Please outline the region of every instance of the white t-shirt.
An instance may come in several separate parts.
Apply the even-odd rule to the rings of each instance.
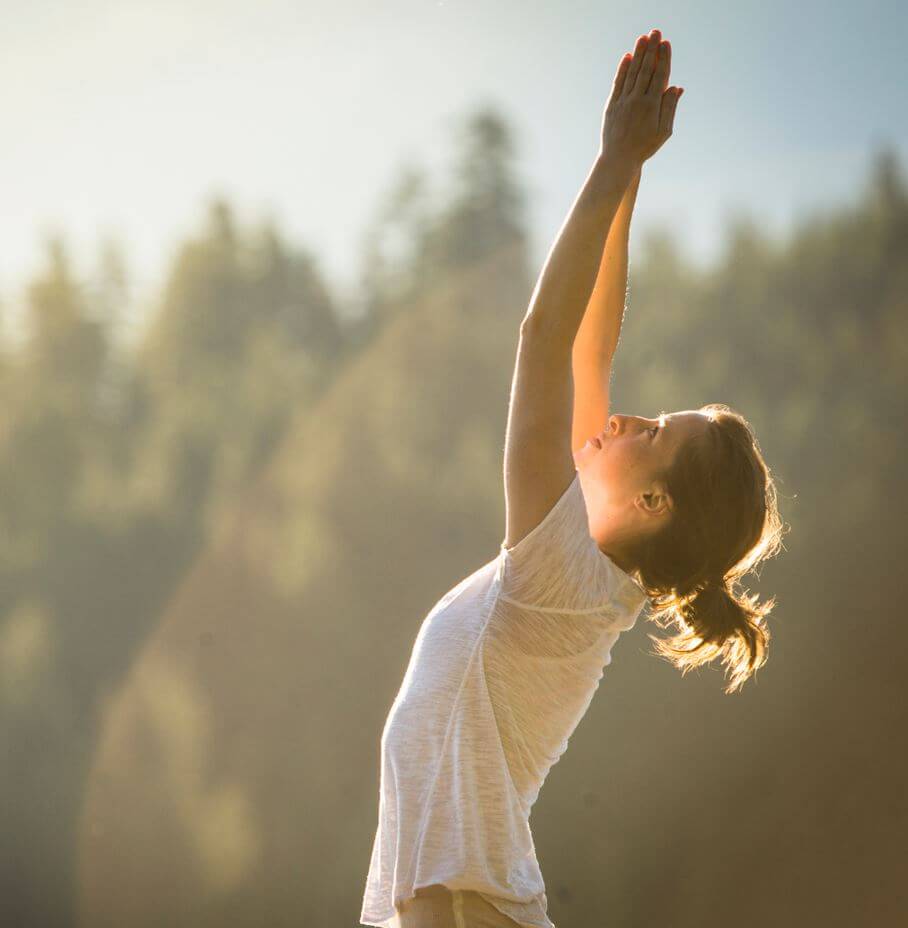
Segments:
[[[432,884],[477,891],[502,912],[524,926],[553,928],[528,818],[547,773],[567,748],[568,740],[588,708],[620,632],[632,628],[647,598],[641,587],[600,550],[591,535],[579,475],[575,478],[542,521],[510,550],[502,544],[498,556],[459,583],[437,602],[421,624],[401,687],[390,710],[382,733],[379,817],[360,917],[361,924],[387,928],[397,906],[412,896],[416,888]]]

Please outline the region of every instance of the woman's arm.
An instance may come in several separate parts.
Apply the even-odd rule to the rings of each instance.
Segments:
[[[642,171],[638,169],[626,191],[609,231],[596,282],[573,345],[572,358],[574,390],[572,430],[572,449],[578,450],[589,437],[605,430],[609,411],[609,387],[612,361],[619,339],[626,300],[628,273],[628,249],[631,220]]]
[[[596,282],[610,228],[626,191],[639,167],[637,163],[622,154],[613,156],[609,150],[602,150],[597,157],[558,234],[541,271],[522,325],[547,336],[552,349],[562,349],[569,356]]]
[[[572,348],[596,281],[610,227],[628,187],[643,162],[660,148],[669,136],[678,92],[667,89],[670,56],[656,29],[650,42],[648,36],[639,37],[634,55],[622,57],[605,114],[600,152],[546,260],[521,327],[505,437],[504,472],[506,507],[506,548],[516,544],[541,522],[575,476],[572,448],[573,383]]]
[[[506,547],[512,547],[541,522],[574,477],[571,425],[574,387],[571,372],[572,345],[595,281],[609,227],[635,168],[605,155],[598,158],[585,182],[551,252],[521,327],[506,427],[504,473],[506,508]]]

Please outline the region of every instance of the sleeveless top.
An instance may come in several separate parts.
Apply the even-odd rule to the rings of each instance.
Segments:
[[[379,814],[360,917],[360,924],[387,928],[398,906],[422,886],[439,883],[451,888],[476,890],[500,911],[524,926],[555,928],[547,914],[547,900],[529,823],[530,812],[549,770],[566,750],[569,738],[590,705],[620,632],[632,628],[647,598],[641,586],[600,550],[591,535],[578,474],[540,523],[509,550],[502,542],[498,556],[453,587],[434,605],[421,624],[401,687],[392,705],[381,736]]]

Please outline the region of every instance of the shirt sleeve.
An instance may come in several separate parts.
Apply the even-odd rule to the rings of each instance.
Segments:
[[[587,510],[578,473],[540,523],[512,547],[500,546],[501,572],[500,598],[517,606],[537,611],[575,614],[611,612],[615,617],[627,616],[632,625],[646,598],[643,589],[601,550],[590,534]]]

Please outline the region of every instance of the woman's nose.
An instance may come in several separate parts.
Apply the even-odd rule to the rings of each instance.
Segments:
[[[659,420],[648,420],[642,417],[636,416],[628,416],[620,414],[615,414],[608,417],[608,434],[613,435],[622,433],[633,424],[639,429],[644,429]]]

